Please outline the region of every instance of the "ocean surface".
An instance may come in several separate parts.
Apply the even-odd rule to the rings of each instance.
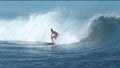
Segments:
[[[57,45],[53,46],[49,45],[31,44],[19,44],[7,42],[1,42],[0,45],[0,68],[119,68],[120,66],[120,47],[115,45],[114,47],[114,43],[112,43],[109,45],[105,47],[95,48],[91,48],[81,47],[81,49],[75,49],[77,48],[70,49],[64,48],[65,45]],[[73,46],[76,45],[75,43]],[[77,44],[78,46],[80,45],[78,44]],[[119,42],[114,42],[117,43]]]
[[[35,32],[34,36],[30,35],[28,36],[33,38],[27,38],[25,34],[23,37],[22,33],[23,35],[25,31],[9,35],[8,33],[10,32],[13,32],[17,30],[12,30],[13,29],[13,27],[9,27],[10,28],[7,33],[7,30],[8,29],[5,29],[8,25],[10,26],[10,24],[7,24],[4,28],[0,27],[5,30],[1,31],[0,32],[1,39],[0,46],[0,68],[120,68],[120,18],[119,16],[105,15],[99,15],[101,16],[96,16],[92,18],[93,19],[88,22],[87,21],[87,26],[85,23],[84,28],[87,30],[83,30],[83,31],[82,35],[80,34],[79,33],[80,36],[77,35],[77,39],[78,38],[82,38],[78,41],[71,43],[69,42],[76,40],[76,36],[73,36],[70,32],[70,36],[68,32],[67,35],[69,37],[64,36],[63,39],[58,39],[63,41],[57,41],[59,42],[63,42],[63,43],[57,43],[54,45],[49,45],[45,43],[39,42],[27,42],[26,39],[32,39],[32,40],[36,38],[36,34],[38,34],[37,37],[38,37],[40,33],[33,31]],[[24,39],[25,37],[25,41],[10,41],[13,40],[17,40]],[[5,35],[8,37],[3,37],[1,36]],[[41,39],[43,39],[43,35],[41,35]],[[84,37],[80,37],[84,35],[86,35]],[[64,43],[65,40],[68,43]],[[74,39],[75,40],[71,40],[70,38]],[[4,32],[6,30],[7,34]],[[21,36],[22,37],[17,37],[17,36]],[[31,23],[33,24],[31,25],[35,25],[35,24]],[[68,38],[67,40],[64,38]],[[42,26],[46,26],[46,23],[45,25]],[[29,26],[31,26],[30,23]],[[34,29],[36,28],[31,28]],[[38,25],[37,23],[36,24],[37,25]]]

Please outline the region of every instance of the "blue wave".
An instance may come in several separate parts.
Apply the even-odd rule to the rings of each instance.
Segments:
[[[106,16],[102,15],[103,16],[99,16],[92,21],[89,27],[89,33],[87,37],[81,40],[81,42],[85,41],[84,42],[86,41],[89,45],[90,42],[94,42],[99,44],[97,45],[102,45],[106,44],[113,43],[120,40],[120,35],[119,37],[120,33],[120,30],[119,32],[120,28],[120,17],[114,16],[108,16],[110,15]],[[118,44],[113,44],[116,45],[120,45]]]

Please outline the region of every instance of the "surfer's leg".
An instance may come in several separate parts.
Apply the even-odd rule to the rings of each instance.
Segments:
[[[56,41],[57,35],[54,36],[54,37]]]
[[[52,39],[52,44],[53,42],[53,37]]]

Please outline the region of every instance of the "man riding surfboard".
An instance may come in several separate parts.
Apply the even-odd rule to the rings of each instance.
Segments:
[[[52,42],[53,44],[58,36],[58,33],[51,28],[51,36]]]

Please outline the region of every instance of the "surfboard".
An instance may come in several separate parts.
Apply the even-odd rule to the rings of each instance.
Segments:
[[[55,43],[46,42],[46,43],[43,44],[45,45],[54,45]]]

